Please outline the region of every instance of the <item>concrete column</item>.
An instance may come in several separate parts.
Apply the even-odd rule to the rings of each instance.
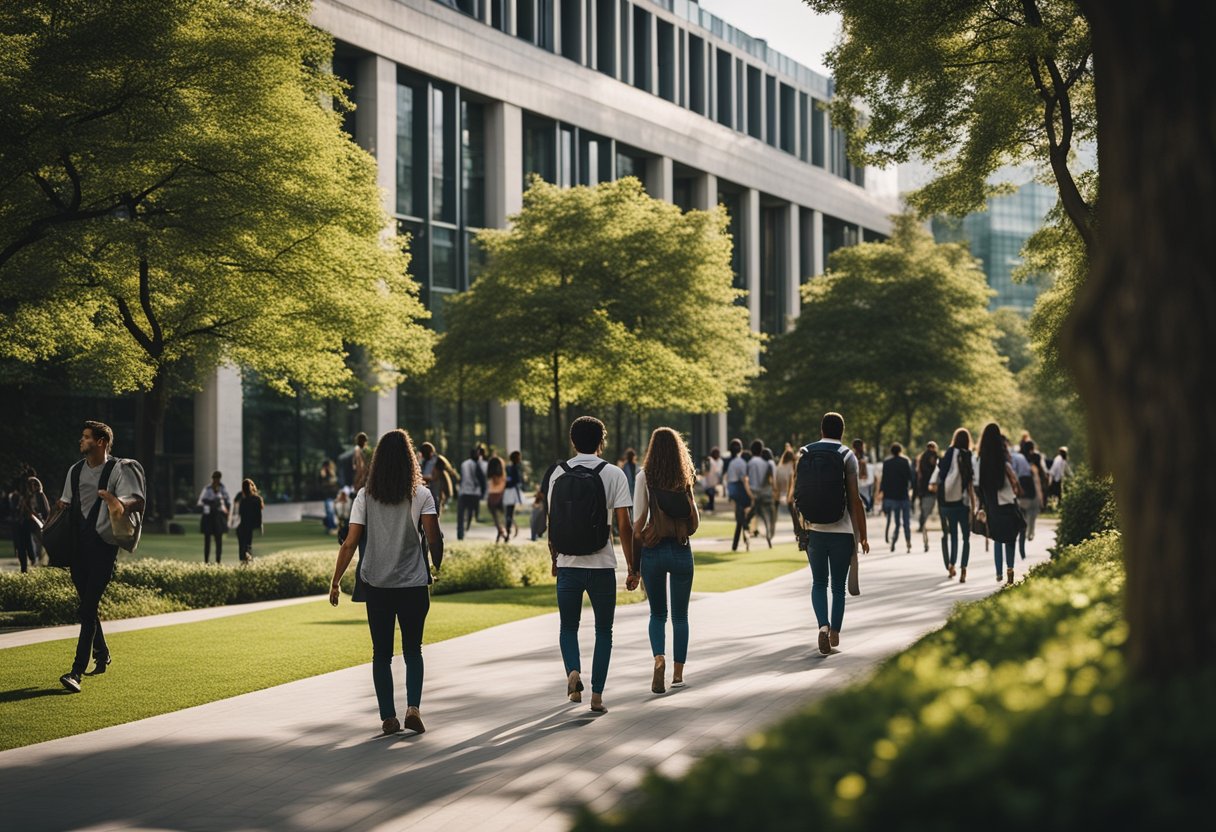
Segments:
[[[370,391],[364,394],[361,404],[361,417],[360,422],[362,430],[368,434],[373,443],[385,433],[399,427],[397,408],[397,389],[395,385],[376,391]]]
[[[563,55],[562,43],[562,20],[560,0],[554,0],[552,9],[553,23],[552,35],[553,41],[553,53],[557,55]],[[536,17],[538,27],[541,24],[539,13]]]
[[[521,411],[519,402],[495,402],[490,402],[489,442],[497,448],[498,452],[505,460],[511,452],[520,449],[521,439]]]
[[[712,210],[719,204],[718,195],[718,183],[716,175],[703,173],[696,178],[694,182],[693,207],[698,210]]]
[[[727,456],[729,441],[726,411],[707,415],[708,429],[708,440],[710,445],[719,447],[722,455]]]
[[[742,263],[748,295],[748,305],[751,330],[760,332],[760,205],[759,192],[755,189],[747,189],[741,196],[741,211]]]
[[[634,42],[633,5],[629,4],[624,10],[626,17],[624,22],[625,38],[624,42],[625,52],[621,67],[619,78],[624,83],[632,85],[634,81],[633,72],[635,44]],[[618,18],[622,12],[618,4],[617,14]]]
[[[209,483],[211,472],[220,470],[231,495],[235,493],[243,476],[243,392],[239,370],[228,364],[216,369],[194,399],[194,476],[195,495]]]
[[[770,138],[768,128],[767,83],[767,74],[761,70],[760,78],[761,82],[759,90],[760,96],[759,107],[760,129],[760,140],[764,142],[768,142]]]
[[[480,21],[487,25],[492,25],[492,17],[491,0],[485,0],[482,5]]]
[[[800,262],[801,250],[800,240],[801,224],[801,207],[796,204],[787,205],[786,255],[785,259],[787,266],[785,277],[787,294],[786,305],[786,330],[793,329],[793,321],[800,315],[800,291],[802,271]]]
[[[818,210],[812,210],[812,253],[811,276],[816,277],[822,275],[826,268],[824,238],[823,213]]]
[[[673,160],[669,157],[654,157],[646,160],[646,189],[652,197],[668,202],[672,202],[674,198],[674,173]]]
[[[857,244],[864,242],[864,227],[858,224],[857,229]]]
[[[516,36],[518,31],[517,26],[517,6],[520,0],[506,0],[505,6],[506,28],[506,33],[512,36]],[[530,0],[521,0],[529,3]]]
[[[622,59],[622,53],[624,49],[624,41],[621,36],[621,8],[619,0],[611,0],[613,13],[612,18],[614,27],[612,40],[614,47],[613,63],[615,68],[614,77],[627,83],[625,63]]]
[[[703,46],[704,67],[706,72],[704,88],[706,92],[706,116],[712,121],[716,122],[718,117],[717,102],[717,76],[716,53],[708,39],[704,39]]]
[[[690,56],[687,30],[677,26],[675,44],[675,58],[678,63],[678,73],[675,80],[677,85],[677,103],[683,107],[690,107]]]
[[[732,58],[732,89],[731,102],[733,111],[732,120],[735,129],[749,136],[750,121],[749,102],[750,93],[748,79],[747,64],[736,58]],[[742,84],[738,83],[741,76]]]
[[[501,102],[497,102],[487,106],[486,117],[486,170],[487,224],[492,227],[505,228],[510,215],[517,213],[522,209],[523,175],[522,170],[522,112],[519,107]]]
[[[597,3],[603,0],[584,0],[582,4],[583,33],[584,49],[583,64],[590,68],[598,68],[597,47],[597,34],[598,16]]]
[[[824,151],[824,170],[832,173],[833,162],[833,158],[831,142],[831,123],[829,111],[824,111],[824,117],[822,120],[822,144]]]

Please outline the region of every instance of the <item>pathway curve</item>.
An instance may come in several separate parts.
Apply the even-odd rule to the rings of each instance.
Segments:
[[[874,668],[878,662],[940,625],[956,601],[979,599],[997,588],[993,561],[979,540],[965,586],[944,579],[939,554],[877,552],[861,561],[861,598],[850,599],[840,653],[822,658],[813,647],[815,629],[808,598],[810,575],[806,570],[736,592],[700,595],[693,601],[688,687],[662,696],[651,695],[645,604],[618,608],[606,716],[565,701],[555,614],[515,622],[426,647],[427,676],[423,711],[429,730],[422,736],[380,737],[369,667],[364,665],[146,720],[0,753],[0,816],[10,829],[349,830],[382,829],[566,829],[570,807],[586,801],[603,810],[621,803],[650,767],[677,774],[707,750],[734,743]],[[1046,559],[1047,529],[1031,545],[1031,563]],[[584,656],[589,668],[592,629],[588,609],[582,631]],[[189,685],[189,677],[164,682]]]

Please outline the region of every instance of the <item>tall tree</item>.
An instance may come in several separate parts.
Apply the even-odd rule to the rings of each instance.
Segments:
[[[489,259],[472,289],[450,300],[437,373],[455,375],[469,347],[478,355],[477,389],[480,394],[505,400],[516,399],[535,410],[550,409],[554,424],[556,453],[564,450],[563,406],[568,403],[605,406],[625,401],[635,408],[704,412],[725,409],[727,396],[741,391],[755,370],[759,338],[750,332],[746,310],[735,303],[740,293],[732,287],[727,219],[722,211],[682,213],[678,207],[649,197],[633,177],[596,186],[562,189],[534,178],[509,229],[483,231],[478,238]]]
[[[993,344],[997,332],[987,306],[990,295],[983,273],[964,247],[956,244],[937,244],[913,217],[897,216],[891,239],[842,249],[832,254],[827,274],[804,286],[801,312],[793,330],[775,338],[769,348],[757,398],[766,423],[779,431],[809,436],[825,410],[840,410],[855,430],[881,446],[889,436],[911,444],[917,424],[1008,416],[1017,410],[1012,375]]]
[[[142,392],[138,453],[154,479],[155,451],[169,395],[192,389],[221,362],[248,367],[285,393],[294,386],[319,395],[347,395],[353,382],[347,348],[358,346],[385,383],[430,365],[430,335],[417,321],[426,314],[406,273],[408,258],[398,240],[383,235],[390,219],[380,206],[373,159],[341,133],[340,116],[327,102],[349,107],[340,82],[327,70],[333,42],[307,22],[308,3],[258,0],[33,0],[0,8],[0,354],[26,362],[67,361],[86,379],[115,393]]]
[[[1078,0],[1092,27],[1096,73],[1099,166],[1103,188],[1093,266],[1065,328],[1064,357],[1072,368],[1088,408],[1092,457],[1114,475],[1128,572],[1125,607],[1129,626],[1129,659],[1140,674],[1152,676],[1183,674],[1216,664],[1216,620],[1210,608],[1216,593],[1216,566],[1202,522],[1216,498],[1216,479],[1200,475],[1179,488],[1158,487],[1169,480],[1167,454],[1144,452],[1152,437],[1201,447],[1216,431],[1216,406],[1211,355],[1216,354],[1216,273],[1209,235],[1216,226],[1216,60],[1210,41],[1210,21],[1192,4],[1147,0],[1133,4]]]

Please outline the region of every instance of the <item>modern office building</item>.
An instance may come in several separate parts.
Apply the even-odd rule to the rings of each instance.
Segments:
[[[826,257],[837,248],[886,236],[897,205],[891,174],[854,167],[845,156],[843,136],[819,105],[832,97],[833,83],[686,0],[313,0],[313,21],[336,39],[334,71],[349,82],[356,108],[346,119],[347,130],[376,157],[385,206],[412,237],[412,269],[437,328],[443,329],[443,299],[470,286],[482,261],[473,236],[482,227],[503,227],[520,206],[527,179],[533,173],[566,187],[637,175],[652,195],[690,209],[726,205],[735,242],[734,267],[737,285],[746,290],[752,328],[772,334],[784,330],[799,311],[799,284],[822,272]],[[233,487],[238,473],[256,478],[270,500],[302,500],[314,489],[321,457],[333,458],[359,428],[374,436],[401,424],[455,456],[474,439],[487,438],[502,450],[551,448],[547,418],[524,412],[515,403],[436,402],[414,383],[349,403],[282,397],[235,369],[222,369],[192,402],[178,402],[166,431],[164,470],[171,470],[179,507],[219,468]],[[709,414],[682,421],[697,447],[726,441],[727,414]],[[113,415],[121,434],[126,415]]]
[[[1015,193],[991,197],[987,202],[986,210],[973,213],[961,219],[949,218],[935,218],[933,224],[934,237],[940,242],[966,242],[972,252],[981,262],[990,287],[996,292],[990,303],[993,309],[1007,307],[1028,314],[1033,307],[1041,285],[1034,280],[1018,283],[1013,280],[1013,271],[1022,264],[1021,251],[1029,237],[1042,227],[1047,214],[1058,200],[1056,190],[1035,182],[1030,182],[1019,187]]]

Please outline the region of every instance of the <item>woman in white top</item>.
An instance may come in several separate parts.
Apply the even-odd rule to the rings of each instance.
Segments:
[[[860,496],[867,515],[873,511],[873,499],[876,474],[876,469],[868,461],[868,457],[863,440],[855,439],[851,445],[859,465],[858,487]]]
[[[975,467],[971,451],[972,437],[966,428],[958,428],[954,433],[951,444],[933,471],[929,483],[929,491],[936,496],[942,524],[942,551],[944,565],[950,578],[954,578],[959,558],[959,537],[961,532],[962,542],[960,583],[964,583],[966,579],[970,548],[971,518],[977,504],[974,480]]]
[[[395,625],[400,624],[406,673],[407,711],[403,726],[420,734],[425,730],[419,713],[423,679],[422,636],[430,601],[431,571],[427,561],[427,542],[436,574],[443,559],[443,542],[433,496],[424,485],[411,439],[405,431],[398,428],[383,435],[375,449],[365,487],[358,492],[352,505],[349,532],[339,551],[330,591],[330,604],[338,605],[340,582],[366,530],[369,542],[357,568],[357,579],[363,584],[373,648],[372,673],[384,734],[395,733],[403,727],[396,717],[392,672]]]
[[[1010,460],[1008,448],[998,423],[989,423],[983,430],[980,446],[979,482],[981,495],[991,522],[991,516],[998,506],[1011,504],[1016,505],[1020,488]],[[1016,542],[1004,543],[994,538],[993,543],[995,564],[998,582],[1004,580],[1006,584],[1013,584]],[[1006,565],[1006,572],[1002,579],[1002,554]]]
[[[775,473],[775,491],[779,504],[786,507],[793,521],[795,530],[798,531],[798,522],[795,516],[795,510],[791,492],[795,461],[795,451],[791,448],[786,448],[783,452],[777,465]]]

